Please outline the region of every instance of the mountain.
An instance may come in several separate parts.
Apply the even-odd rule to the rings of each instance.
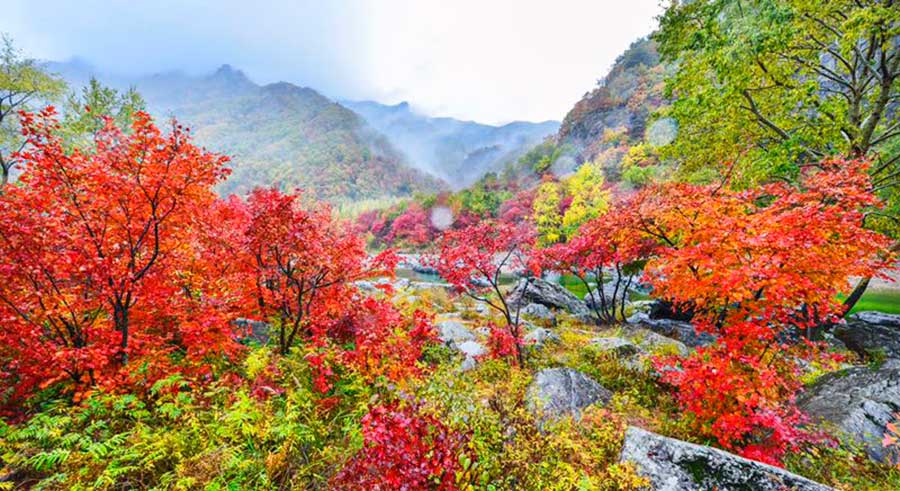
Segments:
[[[576,163],[588,161],[600,162],[613,181],[620,177],[622,161],[631,148],[654,137],[648,134],[648,122],[652,114],[667,103],[663,95],[665,68],[660,62],[655,43],[649,39],[641,39],[632,44],[616,61],[606,76],[598,82],[598,86],[584,95],[566,115],[556,137],[557,146],[572,148]],[[662,132],[666,129],[658,125],[649,127],[649,132]]]
[[[645,184],[655,175],[665,171],[659,163],[656,147],[664,144],[678,131],[673,121],[664,118],[656,119],[650,117],[669,103],[664,95],[664,78],[668,68],[661,64],[655,43],[650,39],[641,39],[632,44],[616,61],[606,76],[599,80],[597,86],[583,96],[565,116],[556,135],[531,149],[518,160],[515,174],[523,176],[553,172],[560,175],[572,172],[584,162],[592,161],[600,164],[610,182],[624,180],[634,184]]]
[[[406,102],[395,105],[386,105],[371,101],[340,101],[346,106],[363,116],[373,127],[383,134],[419,168],[446,181],[456,188],[462,188],[470,185],[488,172],[503,170],[505,164],[515,161],[530,148],[558,130],[560,124],[554,120],[539,123],[515,122],[500,126],[494,126],[444,117],[429,117],[418,113]]]
[[[432,192],[442,188],[444,183],[409,166],[403,155],[392,146],[388,140],[353,111],[325,97],[312,89],[282,82],[259,86],[240,71],[226,64],[206,76],[193,76],[175,71],[134,78],[104,75],[83,61],[76,60],[66,63],[51,63],[47,68],[65,77],[74,89],[83,85],[93,75],[105,84],[121,89],[134,85],[147,101],[150,112],[161,122],[173,116],[192,129],[197,141],[208,148],[232,156],[233,173],[220,189],[224,193],[242,193],[258,185],[276,185],[286,188],[298,187],[312,191],[317,198],[337,202],[353,201],[410,195],[417,191]]]

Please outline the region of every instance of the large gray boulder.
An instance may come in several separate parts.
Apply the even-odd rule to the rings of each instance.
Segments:
[[[666,437],[635,427],[629,427],[626,431],[625,441],[620,456],[620,462],[630,461],[636,465],[638,473],[650,480],[652,491],[751,491],[825,491],[831,488],[776,467],[746,459],[730,453],[707,446],[698,445]]]
[[[509,304],[515,306],[525,306],[532,303],[539,304],[552,309],[559,309],[564,310],[577,317],[587,319],[591,317],[590,311],[584,302],[560,285],[541,279],[522,279],[509,294]]]
[[[628,323],[643,327],[665,336],[678,340],[687,346],[694,348],[711,344],[716,341],[716,337],[711,334],[699,331],[691,324],[687,322],[669,319],[656,319],[650,318],[648,314],[639,312],[628,318]]]
[[[876,353],[881,353],[888,358],[900,358],[900,315],[894,315],[871,311],[866,311],[850,315],[844,323],[837,326],[834,330],[834,336],[845,344],[848,348],[864,357],[870,357]]]
[[[876,371],[866,367],[856,367],[826,375],[820,379],[802,395],[799,401],[800,406],[814,421],[831,423],[848,437],[863,445],[871,459],[876,461],[894,463],[900,462],[900,454],[894,449],[886,449],[882,444],[882,439],[886,431],[886,425],[895,420],[900,408],[900,363],[888,363]]]
[[[553,368],[542,370],[536,374],[528,389],[528,404],[532,411],[536,413],[541,412],[545,417],[556,418],[570,415],[576,417],[580,416],[582,410],[586,407],[593,404],[605,405],[611,400],[612,393],[585,374],[576,370],[568,368]]]

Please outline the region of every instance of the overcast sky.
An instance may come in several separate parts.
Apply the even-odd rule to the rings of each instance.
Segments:
[[[421,112],[491,123],[525,120],[561,119],[570,107],[604,75],[616,57],[634,40],[653,31],[660,0],[516,0],[120,0],[6,0],[0,31],[9,33],[30,57],[63,61],[76,55],[107,71],[136,75],[178,68],[192,73],[205,73],[226,62],[234,65],[259,84],[283,80],[314,88],[335,99],[371,99],[386,103],[408,101]]]

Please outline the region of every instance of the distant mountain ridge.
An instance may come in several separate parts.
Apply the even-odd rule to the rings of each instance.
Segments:
[[[430,117],[418,113],[406,102],[394,105],[386,105],[371,101],[340,101],[346,106],[360,114],[376,129],[382,133],[418,167],[448,182],[455,188],[467,187],[489,172],[502,170],[505,165],[516,160],[530,148],[558,131],[560,123],[556,121],[533,122],[513,122],[500,127],[446,117]]]
[[[198,142],[211,149],[232,156],[233,174],[221,188],[222,193],[245,192],[257,185],[276,185],[287,189],[298,187],[311,191],[317,198],[338,202],[409,196],[416,192],[433,192],[445,187],[441,181],[411,167],[405,158],[388,140],[353,111],[309,88],[282,82],[259,86],[239,70],[225,64],[209,75],[193,76],[175,71],[134,78],[106,75],[80,60],[64,63],[47,63],[48,69],[63,76],[76,91],[93,76],[105,84],[121,89],[134,85],[147,101],[150,112],[160,120],[173,116],[191,128]]]

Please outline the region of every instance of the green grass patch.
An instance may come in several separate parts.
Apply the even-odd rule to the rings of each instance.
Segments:
[[[857,304],[854,307],[851,312],[868,311],[878,311],[893,314],[900,314],[900,289],[879,289],[875,290],[869,289],[864,294]]]

